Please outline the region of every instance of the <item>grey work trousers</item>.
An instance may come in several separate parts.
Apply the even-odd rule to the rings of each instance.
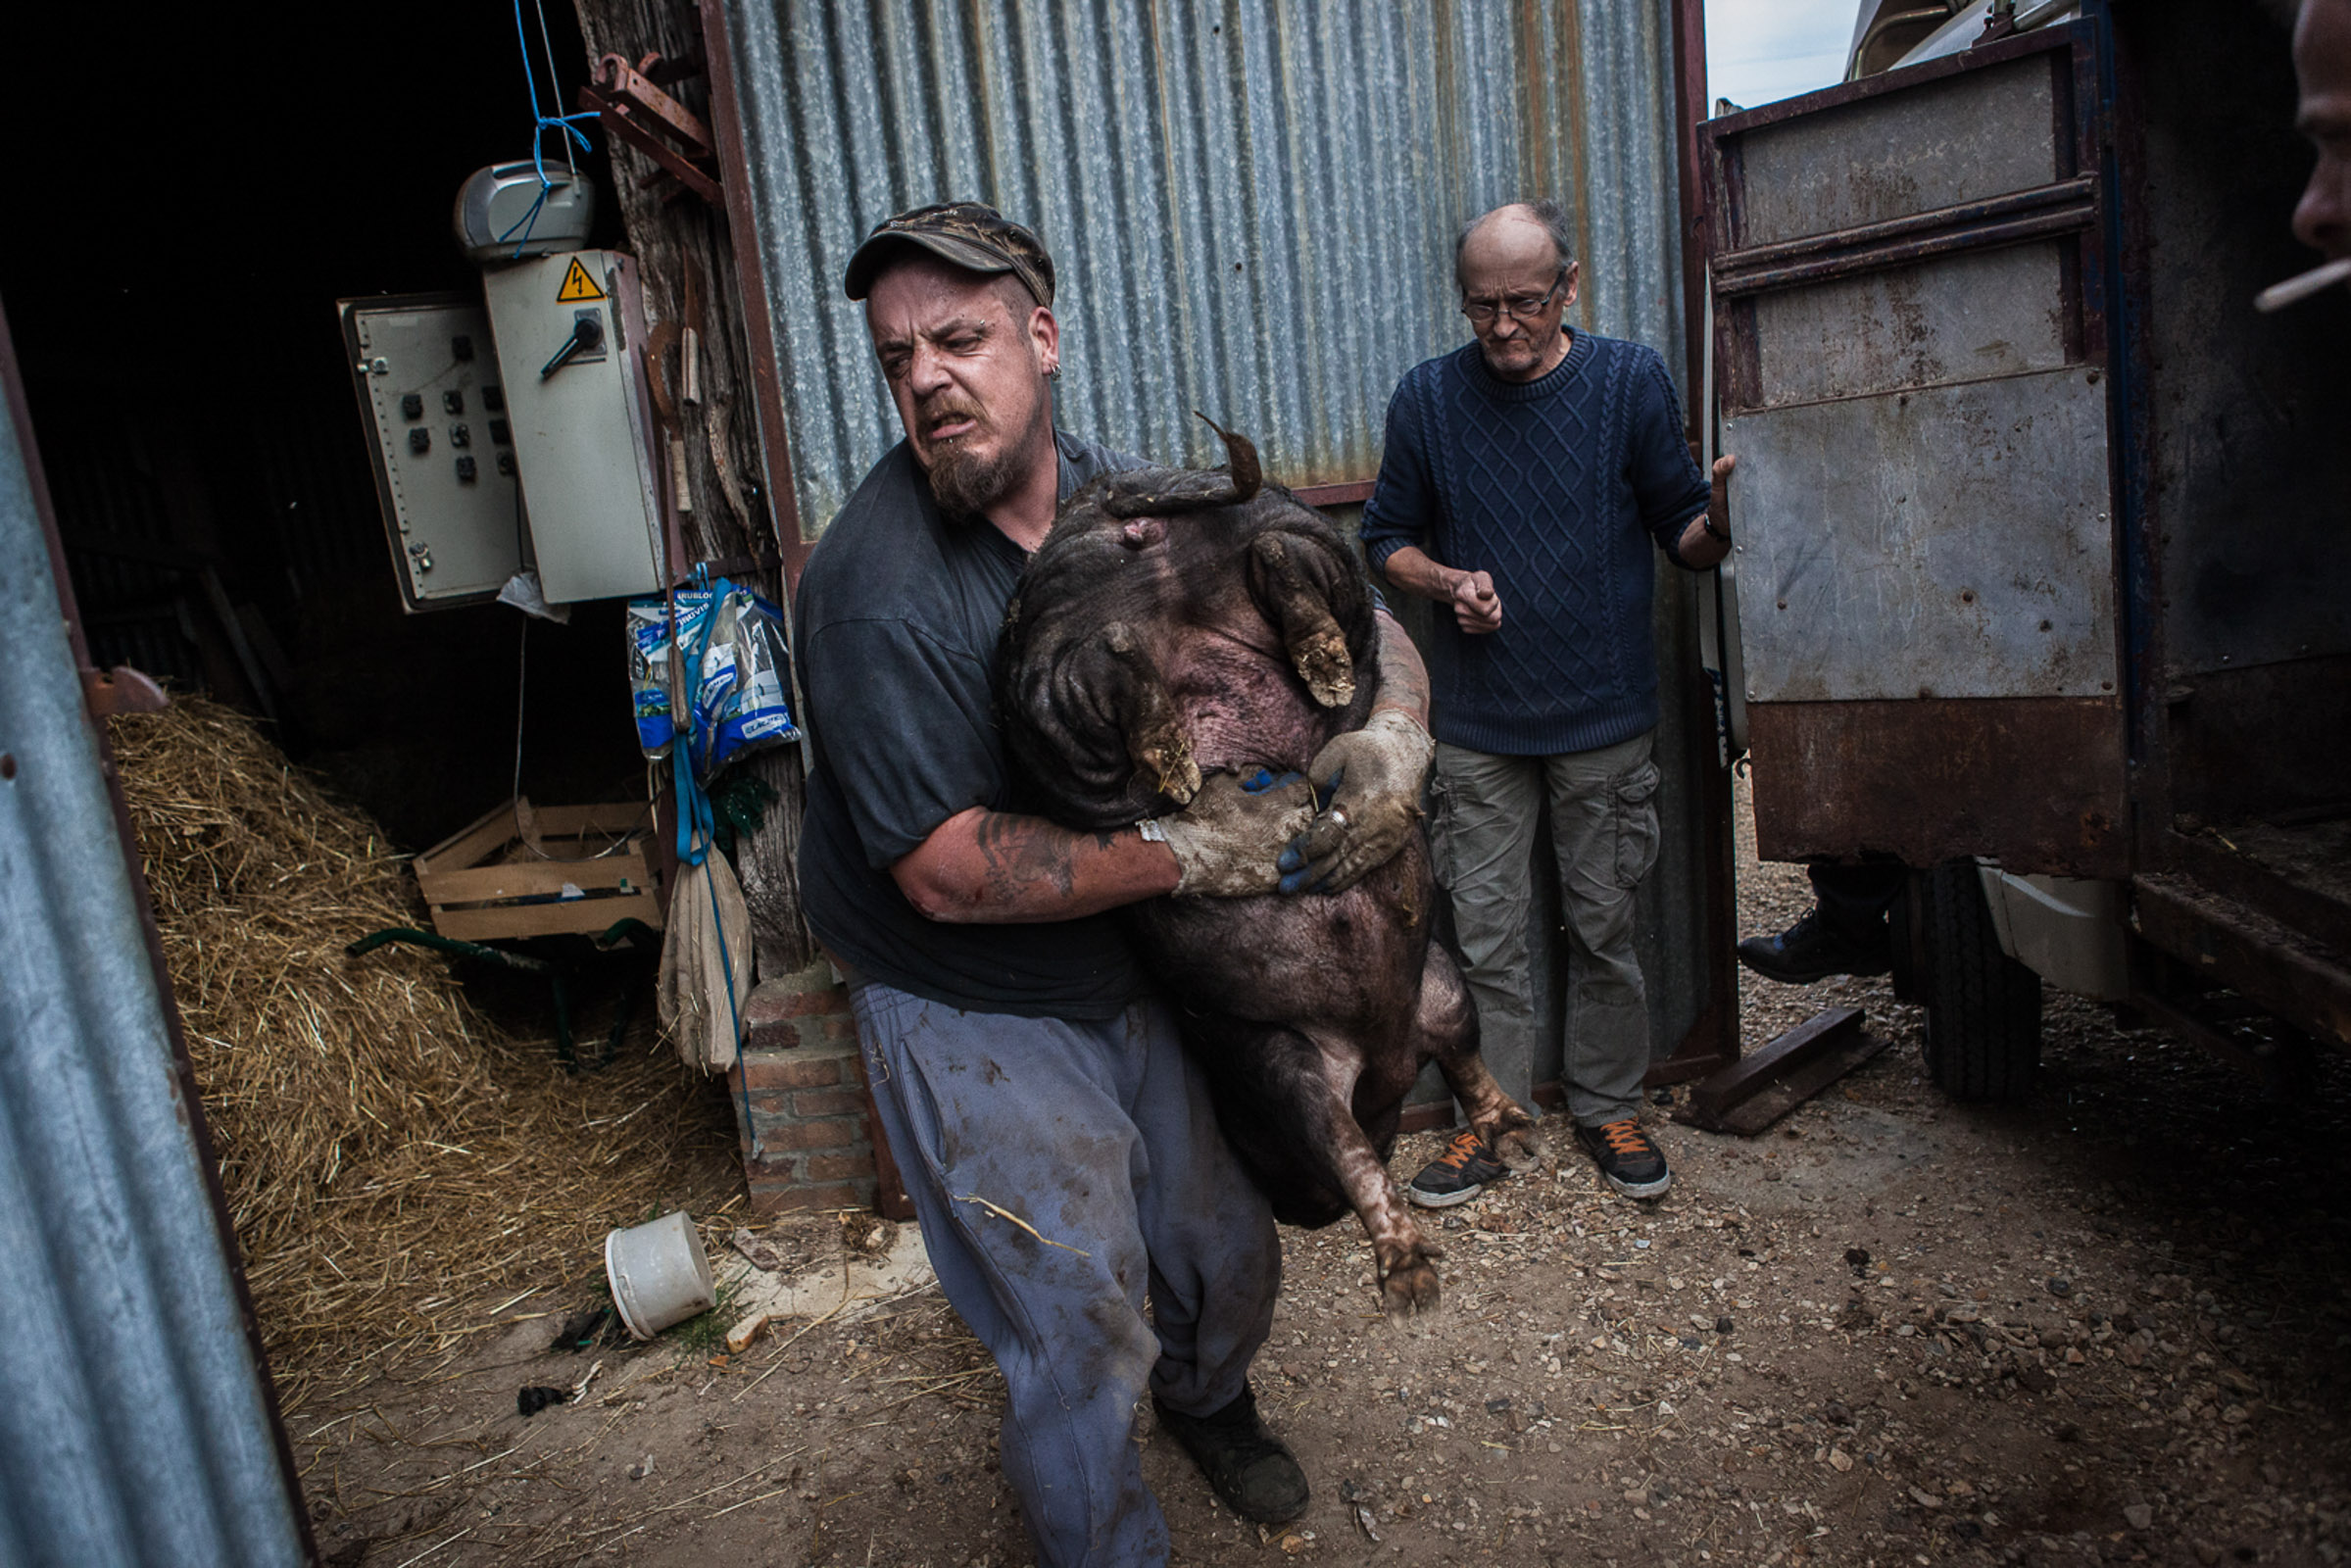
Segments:
[[[1592,751],[1545,756],[1495,756],[1440,743],[1435,760],[1434,852],[1438,876],[1450,892],[1469,984],[1479,1010],[1483,1055],[1506,1093],[1531,1105],[1536,1029],[1530,956],[1533,848],[1540,805],[1547,793],[1563,919],[1571,939],[1572,982],[1562,1057],[1568,1111],[1580,1125],[1596,1126],[1637,1114],[1650,1049],[1645,988],[1634,949],[1636,888],[1657,858],[1659,832],[1654,798],[1660,775],[1651,758],[1653,731]]]
[[[1075,1022],[958,1010],[878,983],[858,984],[851,996],[874,1100],[947,1298],[995,1357],[1007,1385],[1000,1455],[1046,1568],[1157,1568],[1169,1556],[1166,1523],[1139,1469],[1135,1407],[1146,1389],[1186,1414],[1210,1414],[1242,1394],[1250,1361],[1269,1332],[1280,1277],[1281,1253],[1269,1206],[1236,1160],[1165,1004],[1144,1001],[1109,1022]]]

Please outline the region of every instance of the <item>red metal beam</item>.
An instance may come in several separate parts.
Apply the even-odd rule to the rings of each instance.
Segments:
[[[1361,480],[1298,487],[1292,492],[1305,505],[1316,508],[1356,504],[1366,501],[1374,488],[1374,480]]]
[[[751,181],[736,97],[725,0],[699,0],[710,92],[711,139],[718,157],[730,244],[735,259],[760,435],[766,494],[784,575],[785,602],[789,604],[813,544],[804,537],[787,433],[772,311],[761,269],[757,227],[750,202]]]
[[[668,126],[670,132],[686,143],[692,156],[708,158],[711,151],[711,138],[705,123],[643,74],[661,57],[648,54],[638,68],[616,54],[604,55],[594,71],[594,84],[608,96],[642,110]]]
[[[1690,433],[1699,431],[1708,412],[1703,406],[1703,352],[1705,272],[1710,241],[1698,125],[1707,118],[1704,34],[1704,0],[1674,0],[1673,42],[1676,80],[1675,122],[1681,226],[1685,344],[1685,387]]]
[[[636,106],[617,97],[609,97],[595,87],[583,84],[577,91],[578,107],[598,114],[607,133],[638,149],[705,201],[718,206],[723,200],[719,184],[671,146],[639,118]]]
[[[1675,128],[1681,229],[1687,431],[1695,443],[1711,416],[1704,390],[1706,267],[1712,240],[1698,128],[1708,112],[1705,73],[1704,0],[1674,0]],[[1698,780],[1704,821],[1705,929],[1708,992],[1706,1005],[1671,1056],[1652,1065],[1645,1081],[1654,1086],[1703,1075],[1738,1059],[1741,1043],[1735,948],[1737,937],[1736,867],[1729,772],[1702,765]],[[1701,677],[1694,690],[1679,694],[1685,721],[1710,737],[1715,720],[1713,693]]]

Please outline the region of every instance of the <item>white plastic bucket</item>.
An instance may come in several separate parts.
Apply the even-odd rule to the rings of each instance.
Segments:
[[[627,1331],[637,1340],[650,1340],[666,1328],[715,1306],[714,1277],[691,1219],[684,1211],[673,1211],[649,1222],[609,1232],[605,1248],[608,1276],[614,1304]]]

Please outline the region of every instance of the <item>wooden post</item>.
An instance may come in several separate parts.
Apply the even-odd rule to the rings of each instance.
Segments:
[[[737,581],[753,583],[789,610],[773,512],[765,490],[742,292],[726,214],[683,189],[646,155],[609,136],[615,196],[641,278],[649,320],[648,378],[653,386],[663,487],[687,561],[707,561]],[[779,795],[751,841],[738,846],[738,871],[754,920],[758,972],[763,978],[796,972],[818,956],[801,909],[795,863],[805,793],[800,751],[785,747],[744,763]],[[664,90],[709,123],[710,86],[705,74],[702,19],[695,0],[574,0],[590,61],[615,53],[633,64],[652,52],[661,57],[652,75]],[[682,498],[670,472],[682,472]]]

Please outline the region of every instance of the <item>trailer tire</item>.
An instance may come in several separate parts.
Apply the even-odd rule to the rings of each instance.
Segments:
[[[1963,1102],[2017,1102],[2031,1091],[2039,1061],[2041,999],[2040,976],[2002,951],[1975,861],[1957,858],[1928,872],[1923,904],[1927,1022],[1925,1059],[1932,1079],[1948,1095]]]

